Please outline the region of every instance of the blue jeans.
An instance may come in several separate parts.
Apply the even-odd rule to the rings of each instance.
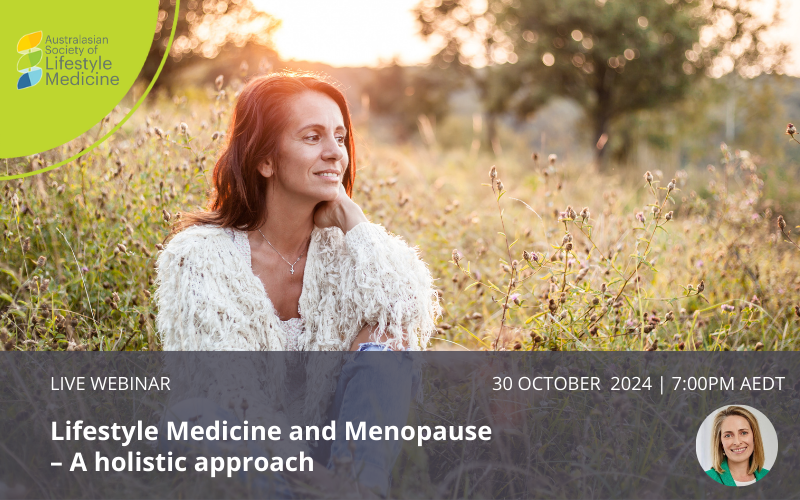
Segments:
[[[411,400],[419,388],[419,374],[413,367],[411,355],[404,351],[365,354],[365,351],[390,351],[384,345],[365,342],[357,352],[347,353],[328,414],[327,422],[336,420],[336,434],[334,442],[322,440],[312,452],[313,459],[326,464],[327,468],[348,475],[366,487],[385,497],[388,493],[390,474],[401,448],[400,440],[371,441],[368,437],[361,441],[346,441],[346,423],[350,421],[355,429],[364,421],[367,434],[371,426],[395,426],[400,430],[407,422]],[[239,417],[209,399],[194,398],[182,401],[170,407],[158,435],[166,436],[166,421],[180,422],[187,421],[190,427],[196,425],[205,427],[213,424],[215,420],[227,420],[230,425],[242,425]],[[285,478],[278,474],[238,472],[237,476],[241,482],[248,484],[255,495],[266,498],[293,498]],[[197,453],[206,456],[222,456],[230,454],[220,442],[179,442],[160,439],[157,447],[163,453],[186,454],[195,449]],[[239,456],[263,457],[269,458],[269,454],[254,441],[242,441]]]
[[[411,400],[419,389],[420,377],[418,371],[414,370],[411,355],[407,352],[401,351],[382,354],[364,354],[363,351],[389,351],[387,347],[377,344],[367,343],[360,346],[358,352],[347,354],[347,360],[342,367],[333,401],[328,411],[328,420],[337,420],[336,438],[333,442],[321,441],[313,455],[320,461],[327,462],[329,470],[346,463],[347,472],[361,484],[385,497],[388,493],[390,475],[401,448],[401,440],[385,440],[373,441],[368,438],[362,441],[346,441],[347,422],[357,431],[360,422],[365,422],[366,433],[373,426],[395,426],[400,430],[407,422]]]

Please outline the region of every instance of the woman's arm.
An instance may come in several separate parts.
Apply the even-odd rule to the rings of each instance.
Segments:
[[[344,246],[339,265],[336,291],[340,329],[346,334],[345,345],[355,350],[364,341],[381,342],[396,350],[408,347],[414,349],[425,348],[435,328],[435,321],[440,313],[437,294],[433,288],[430,272],[415,250],[398,237],[388,234],[382,226],[369,222],[358,205],[347,196],[342,186],[338,200],[322,204],[315,213],[315,224],[320,227],[338,226],[345,234]]]

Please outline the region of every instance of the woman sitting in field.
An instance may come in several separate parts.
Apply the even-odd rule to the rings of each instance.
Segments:
[[[230,350],[279,351],[424,350],[434,329],[440,306],[429,271],[413,249],[366,218],[359,206],[350,198],[357,173],[351,117],[343,93],[317,76],[281,73],[255,78],[241,90],[232,116],[226,144],[213,170],[213,187],[207,211],[184,214],[173,229],[170,242],[158,257],[158,327],[165,350],[218,351]],[[403,426],[407,417],[413,385],[411,359],[404,354],[396,367],[375,366],[376,356],[357,356],[341,367],[341,357],[323,356],[301,366],[256,365],[234,370],[208,370],[211,379],[202,404],[238,409],[246,396],[250,423],[298,422],[301,418],[310,424],[330,423],[323,417],[355,422],[368,419],[375,404]],[[365,443],[355,450],[355,458],[337,435],[328,464],[343,457],[367,464],[362,477],[372,476],[368,484],[386,493],[388,474],[400,448],[378,459]],[[287,387],[289,396],[262,387]]]
[[[764,467],[765,460],[764,445],[757,420],[751,412],[744,408],[736,406],[730,406],[719,412],[715,417],[712,430],[712,468],[706,472],[711,478],[720,483],[729,486],[746,486],[756,482],[765,476],[768,472]]]

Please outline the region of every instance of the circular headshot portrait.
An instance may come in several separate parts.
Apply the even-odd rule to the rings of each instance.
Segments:
[[[778,439],[774,427],[767,417],[757,409],[743,405],[729,405],[717,409],[708,415],[699,429],[696,440],[696,449],[698,460],[703,469],[709,477],[721,484],[734,487],[747,486],[763,480],[775,462],[778,450]]]

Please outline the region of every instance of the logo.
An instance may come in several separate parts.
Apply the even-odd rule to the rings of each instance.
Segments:
[[[28,88],[36,85],[41,81],[42,75],[42,69],[37,66],[42,61],[42,50],[37,47],[42,39],[42,30],[22,36],[17,45],[17,52],[23,54],[17,64],[17,71],[23,74],[18,78],[17,87],[18,90]]]

